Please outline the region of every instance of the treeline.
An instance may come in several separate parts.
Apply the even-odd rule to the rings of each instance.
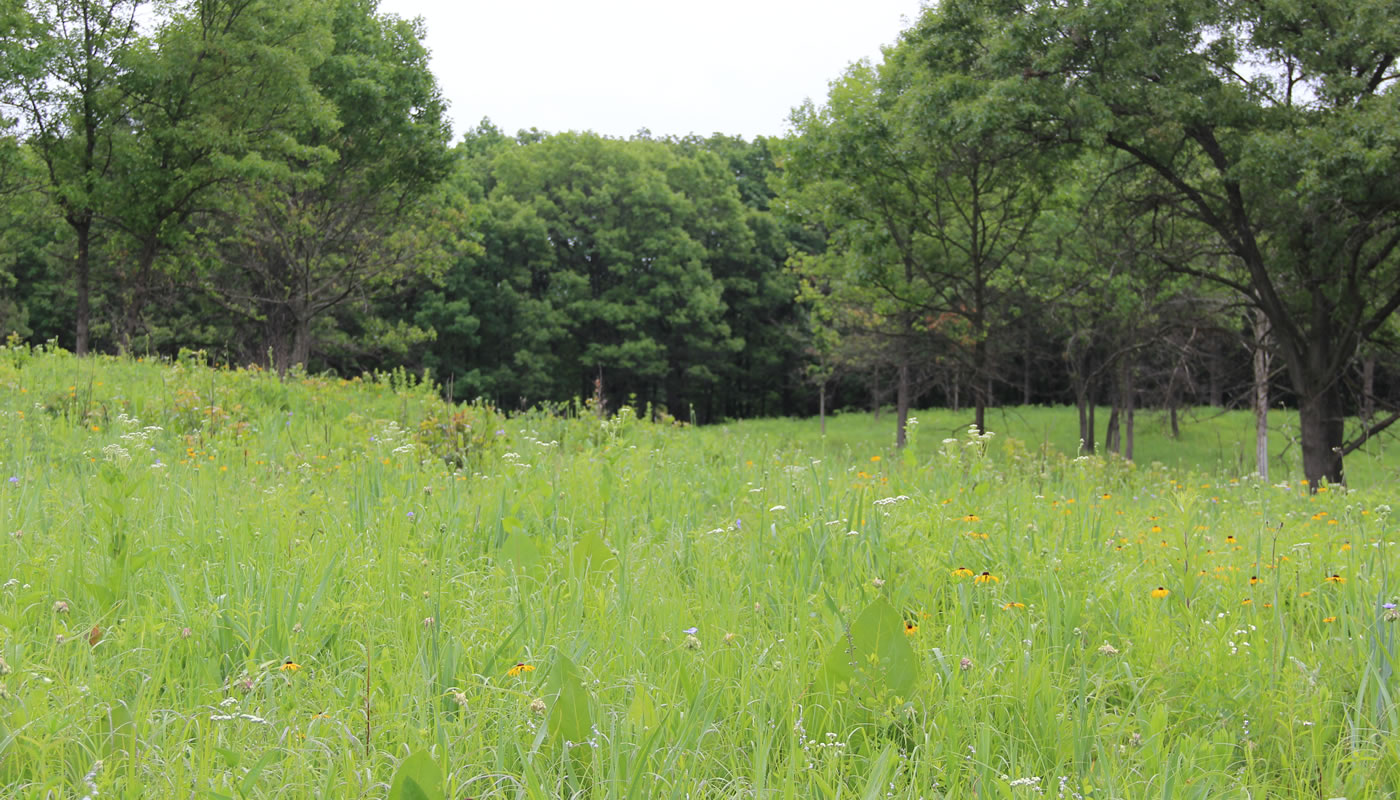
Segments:
[[[590,397],[610,407],[629,402],[699,421],[893,404],[900,443],[909,407],[926,402],[965,408],[980,427],[988,407],[1006,403],[1073,403],[1086,452],[1102,446],[1131,458],[1136,410],[1206,404],[1255,408],[1263,447],[1269,407],[1296,406],[1305,471],[1311,482],[1342,480],[1342,457],[1394,422],[1394,310],[1400,306],[1400,94],[1395,59],[1400,17],[1358,2],[1185,0],[1170,7],[947,0],[924,12],[877,64],[855,63],[824,98],[797,109],[784,139],[611,137],[526,130],[510,137],[485,122],[453,144],[418,24],[381,14],[373,0],[33,0],[0,12],[0,329],[77,350],[165,354],[200,348],[219,361],[349,373],[400,366],[429,370],[455,399],[486,398],[507,409]]]

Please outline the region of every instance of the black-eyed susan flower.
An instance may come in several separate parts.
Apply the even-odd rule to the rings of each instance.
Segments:
[[[1332,623],[1336,621],[1337,617],[1333,616],[1328,616],[1330,617],[1325,617],[1322,621],[1325,623]]]
[[[904,628],[904,632],[906,636],[914,636],[918,631],[919,627],[914,621],[906,621]]]
[[[1352,549],[1349,541],[1344,541],[1340,548],[1341,551],[1349,551]]]
[[[978,515],[969,513],[962,517],[962,521],[967,522],[976,522],[980,521],[980,517]]]
[[[1326,582],[1341,584],[1341,583],[1345,583],[1345,579],[1338,574],[1334,573],[1326,578]]]
[[[974,575],[973,571],[966,567],[960,567],[951,571],[952,577],[968,577]]]
[[[1257,576],[1251,576],[1249,580],[1249,585],[1257,585],[1263,581]]]
[[[1225,538],[1226,543],[1234,544],[1237,540],[1234,535],[1229,535]]]
[[[515,677],[527,672],[535,671],[536,667],[533,665],[522,662],[519,662],[508,670],[506,674],[510,677]]]
[[[1018,602],[1013,602],[1006,603],[1002,605],[1003,610],[1023,609],[1026,607],[1024,603]]]
[[[1157,533],[1161,533],[1163,529],[1160,525],[1153,525],[1150,529],[1152,533],[1156,534]]]
[[[1158,586],[1150,592],[1151,597],[1159,599],[1167,597],[1171,592],[1163,586]]]
[[[279,667],[279,671],[290,672],[300,671],[303,667],[297,663],[292,659],[289,658]]]
[[[999,578],[988,571],[985,571],[974,578],[974,582],[980,584],[999,582]]]

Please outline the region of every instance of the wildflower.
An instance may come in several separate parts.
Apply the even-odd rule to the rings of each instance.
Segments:
[[[906,636],[914,636],[918,631],[918,625],[912,621],[906,621],[904,628],[904,632]]]
[[[974,578],[974,582],[979,584],[999,582],[999,577],[992,575],[989,571],[985,571]]]
[[[1258,576],[1252,576],[1249,580],[1249,585],[1256,585],[1262,582]]]
[[[876,588],[881,588],[886,583],[883,579],[877,577],[872,579],[871,584]]]
[[[973,661],[968,657],[962,657],[959,662],[959,666],[962,671],[970,670],[973,666]]]
[[[731,644],[736,638],[737,634],[730,632],[725,632],[723,639],[724,643]]]
[[[1024,603],[1014,601],[1006,603],[1002,606],[1003,610],[1022,609],[1026,607]]]
[[[448,694],[454,703],[463,708],[467,708],[467,696],[460,690],[456,689],[448,690]]]
[[[976,522],[980,521],[980,517],[975,514],[967,514],[962,517],[962,521],[967,522]]]
[[[1383,615],[1383,619],[1388,622],[1393,622],[1400,619],[1400,609],[1397,609],[1394,604],[1386,604],[1387,607]]]
[[[1113,656],[1119,653],[1118,649],[1106,642],[1097,650],[1101,655],[1108,656]]]
[[[53,604],[53,612],[59,614],[65,614],[69,612],[69,606],[67,602],[60,599]]]
[[[968,567],[959,567],[951,572],[953,577],[967,577],[975,575]]]
[[[870,457],[870,461],[873,463],[877,463],[881,460],[881,456],[875,455]]]
[[[1244,598],[1242,601],[1242,605],[1251,605],[1253,602],[1252,598]]]
[[[1225,542],[1231,544],[1236,543],[1237,539],[1234,535],[1227,535]]]
[[[279,667],[279,671],[290,672],[295,672],[301,670],[302,666],[290,658],[285,660],[284,664]]]
[[[435,623],[435,617],[429,616],[425,617],[422,623],[425,629],[430,629],[434,627]]]
[[[688,634],[682,644],[686,649],[697,650],[701,648],[701,642],[694,634]]]
[[[547,710],[547,705],[543,698],[536,698],[530,703],[529,708],[531,712],[538,716],[543,716]]]
[[[1323,623],[1330,623],[1335,622],[1337,618],[1334,616],[1330,616],[1323,619]]]
[[[1340,548],[1341,551],[1349,551],[1352,549],[1349,541],[1344,541]]]
[[[183,627],[180,633],[180,638],[183,640],[188,639],[192,634],[192,630],[188,627]]]
[[[1157,533],[1161,533],[1163,529],[1160,525],[1153,525],[1151,528],[1151,532],[1155,534]]]
[[[1326,578],[1326,582],[1336,583],[1338,584],[1345,583],[1345,579],[1338,574],[1333,574]]]
[[[10,486],[17,486],[20,482],[19,476],[12,476],[7,479]]]
[[[688,635],[695,635],[698,631],[698,627],[693,626],[688,628],[680,631]]]
[[[527,672],[535,671],[536,667],[532,665],[522,662],[518,662],[516,665],[509,669],[506,673],[508,677],[515,677]]]
[[[1303,597],[1304,598],[1309,596],[1313,593],[1310,591],[1299,592],[1299,597]]]
[[[1163,586],[1158,586],[1150,592],[1151,597],[1159,599],[1167,597],[1171,592]]]

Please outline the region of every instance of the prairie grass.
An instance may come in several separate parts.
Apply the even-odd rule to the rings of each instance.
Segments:
[[[1252,452],[1248,418],[1197,410],[1173,442],[1144,414],[1137,462],[1076,457],[1072,409],[1016,409],[992,415],[993,437],[969,435],[959,413],[924,411],[904,452],[889,448],[891,420],[841,414],[821,438],[815,421],[766,420],[694,429],[619,416],[525,414],[507,419],[482,406],[446,407],[429,387],[401,374],[352,381],[206,366],[193,357],[166,364],[9,349],[0,355],[0,797],[388,797],[397,771],[431,767],[449,798],[647,798],[1396,797],[1400,782],[1393,571],[1396,555],[1387,481],[1397,466],[1382,453],[1348,459],[1354,486],[1308,495],[1281,433],[1272,484],[1256,481],[1238,454]]]

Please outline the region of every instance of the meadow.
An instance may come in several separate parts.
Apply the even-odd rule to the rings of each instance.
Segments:
[[[836,415],[822,437],[814,420],[763,420],[697,428],[578,408],[505,417],[483,406],[447,406],[428,385],[401,373],[354,380],[206,366],[196,354],[165,363],[7,347],[0,362],[0,798],[1139,798],[1400,797],[1400,706],[1396,700],[1395,524],[1388,504],[1399,460],[1377,446],[1347,459],[1352,485],[1308,493],[1281,417],[1271,482],[1251,477],[1249,417],[1197,409],[1173,442],[1153,415],[1139,418],[1139,461],[1077,456],[1072,409],[1012,409],[991,413],[989,437],[966,431],[966,413],[921,411],[908,448],[894,452],[890,416]]]

